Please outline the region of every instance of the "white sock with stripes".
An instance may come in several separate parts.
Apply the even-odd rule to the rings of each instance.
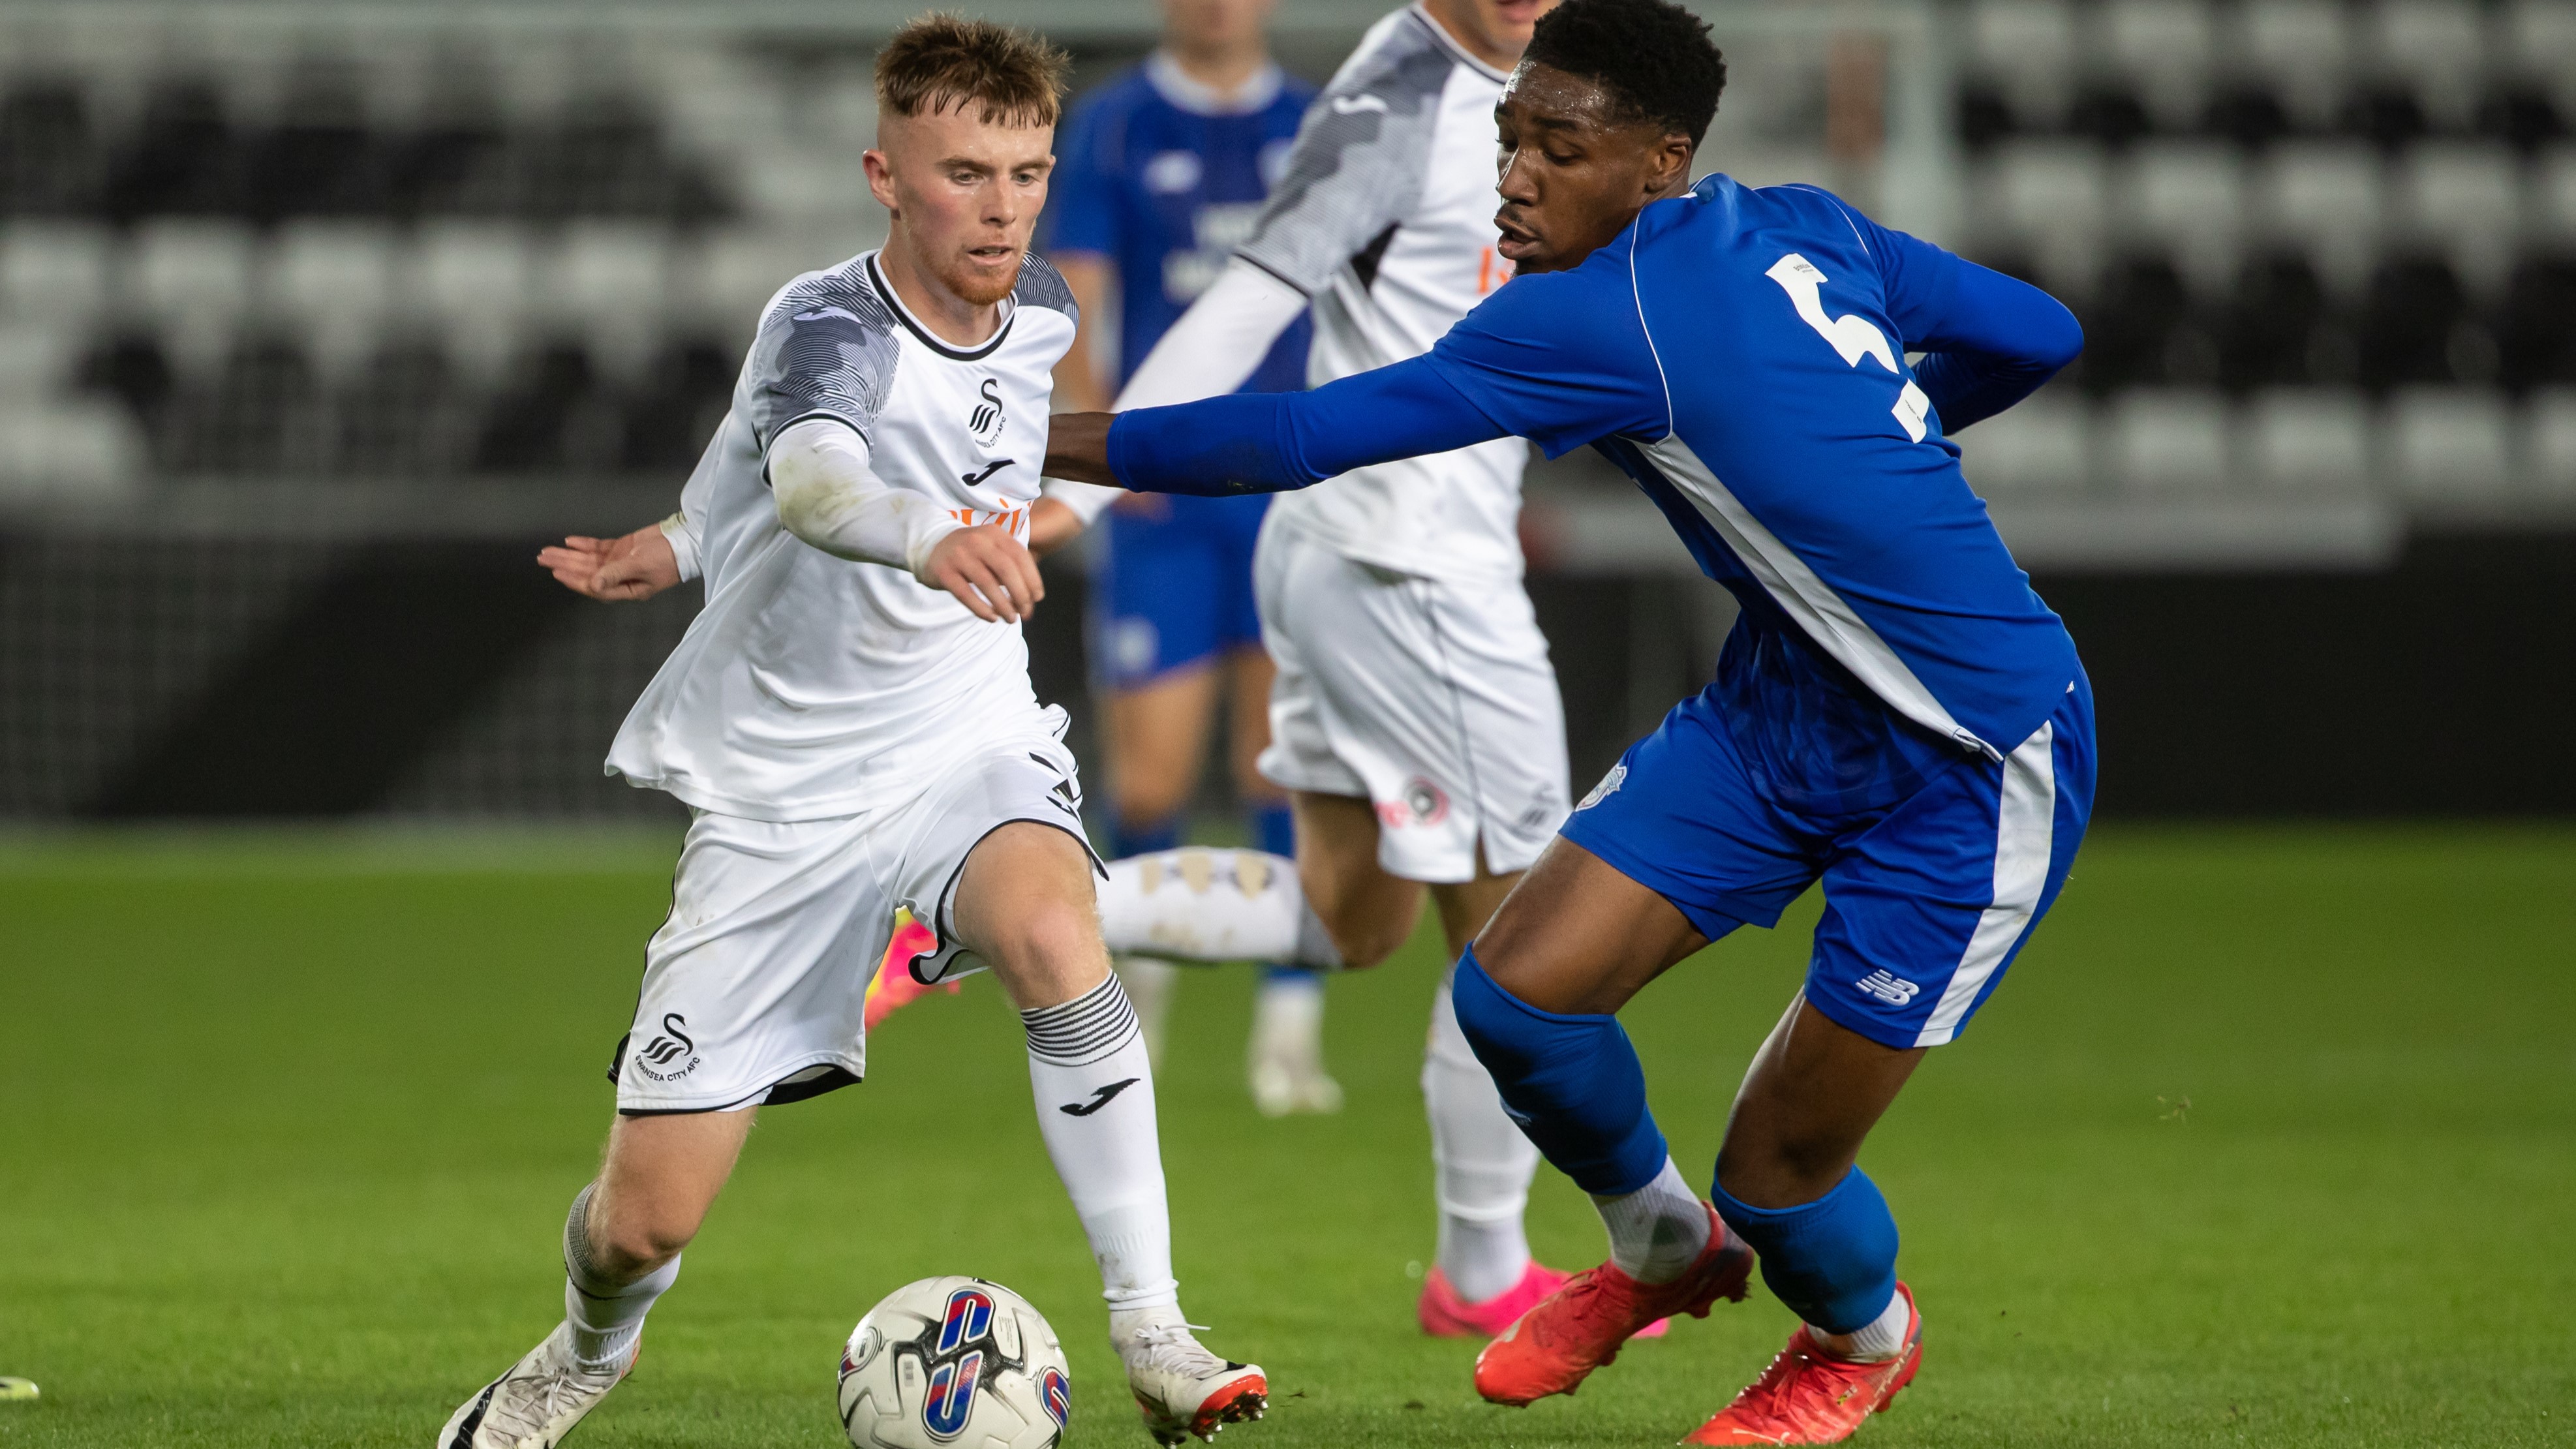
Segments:
[[[595,1265],[588,1239],[587,1211],[596,1187],[595,1182],[578,1193],[567,1218],[564,1241],[567,1281],[565,1298],[575,1357],[582,1366],[595,1371],[616,1364],[628,1355],[654,1302],[676,1282],[680,1264],[679,1256],[639,1279],[623,1284],[608,1279]]]
[[[1063,1004],[1020,1012],[1028,1037],[1030,1072],[1042,1137],[1089,1240],[1113,1314],[1177,1303],[1151,1066],[1138,1021],[1114,973],[1084,994]]]

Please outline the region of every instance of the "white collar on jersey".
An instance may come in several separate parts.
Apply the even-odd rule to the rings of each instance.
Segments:
[[[1162,98],[1178,109],[1203,116],[1234,116],[1255,114],[1269,107],[1276,99],[1283,85],[1283,73],[1275,62],[1267,61],[1240,89],[1230,95],[1189,76],[1169,51],[1159,48],[1148,55],[1143,66],[1145,77]]]
[[[1416,0],[1406,8],[1428,28],[1442,46],[1451,53],[1456,60],[1498,83],[1509,81],[1509,71],[1497,69],[1475,55],[1451,34],[1420,0]]]

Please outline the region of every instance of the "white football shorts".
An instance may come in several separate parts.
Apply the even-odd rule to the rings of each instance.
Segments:
[[[1081,796],[1073,758],[1057,738],[1038,735],[978,746],[908,801],[846,817],[779,823],[694,810],[675,877],[671,913],[651,940],[633,1025],[610,1067],[619,1112],[634,1115],[711,1111],[798,1100],[852,1084],[864,1076],[864,1006],[869,981],[893,940],[898,907],[932,929],[937,943],[911,964],[916,978],[931,983],[983,969],[955,940],[951,909],[967,855],[1001,824],[1025,820],[1058,826],[1082,842]]]
[[[1355,561],[1289,527],[1263,529],[1255,556],[1256,593],[1265,644],[1278,669],[1269,707],[1272,741],[1258,761],[1264,776],[1284,789],[1369,799],[1379,819],[1379,865],[1399,877],[1433,884],[1473,880],[1480,838],[1485,865],[1498,874],[1530,866],[1566,816],[1570,801],[1563,708],[1546,641],[1519,580],[1459,581],[1406,574]]]

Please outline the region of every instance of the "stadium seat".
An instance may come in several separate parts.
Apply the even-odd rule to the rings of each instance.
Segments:
[[[2343,141],[2290,141],[2273,147],[2258,168],[2251,194],[2264,209],[2256,223],[2268,239],[2293,245],[2310,257],[2332,283],[2355,284],[2364,276],[2384,234],[2384,186],[2381,159],[2365,146]]]
[[[37,215],[74,213],[92,203],[100,173],[85,90],[73,77],[37,75],[21,79],[0,96],[0,214]]]
[[[2361,397],[2347,388],[2276,388],[2257,393],[2239,410],[2236,453],[2249,483],[2258,488],[2284,491],[2361,493],[2370,491],[2374,483],[2370,419]]]
[[[1972,486],[1983,496],[2074,493],[2086,488],[2090,479],[2091,409],[2076,392],[2064,386],[2049,387],[2006,412],[1977,423],[1958,435],[1965,473]]]
[[[2069,135],[2081,136],[2110,151],[2120,153],[2154,130],[2154,123],[2140,94],[2126,79],[2114,77],[2095,77],[2079,86],[2069,108],[2065,129]]]
[[[2503,395],[2488,389],[2422,387],[2402,389],[2392,398],[2388,413],[2389,455],[2391,478],[2406,497],[2430,501],[2490,497],[2510,491],[2514,484],[2511,418]]]
[[[2557,107],[2562,114],[2576,115],[2576,5],[2566,0],[2505,0],[2500,23],[2499,60],[2516,72],[2549,87]]]
[[[2567,122],[2545,82],[2527,78],[2504,77],[2494,80],[2480,99],[2474,123],[2475,134],[2487,140],[2502,143],[2528,159],[2567,134]]]
[[[2349,383],[2358,367],[2348,318],[2306,258],[2297,252],[2272,251],[2252,258],[2241,268],[2218,327],[2221,383],[2232,392],[2268,387]]]
[[[313,362],[301,339],[281,330],[244,332],[232,345],[209,386],[180,396],[170,447],[183,469],[254,479],[319,472],[328,462],[330,440]]]
[[[2096,29],[2105,61],[2132,85],[2161,132],[2187,131],[2198,121],[2206,103],[2212,69],[2212,8],[2201,0],[2115,0],[2100,10]]]
[[[2255,73],[2270,81],[2296,124],[2307,129],[2320,129],[2332,120],[2348,89],[2351,47],[2342,6],[2334,0],[2247,0],[2236,17],[2236,34],[2222,38],[2222,51],[2240,58]]]
[[[396,247],[390,229],[380,222],[357,220],[304,220],[280,228],[265,271],[265,302],[315,339],[318,350],[334,358],[356,358],[366,351],[399,301],[395,267]]]
[[[158,214],[222,214],[236,211],[238,165],[224,99],[211,81],[197,77],[177,77],[156,84],[146,100],[140,125],[111,160],[102,195],[102,212],[121,222]]]
[[[2161,254],[2139,253],[2112,264],[2082,317],[2086,339],[2078,380],[2085,391],[2100,396],[2135,387],[2208,386],[2219,380],[2220,350],[2209,320],[2172,262]]]
[[[381,213],[386,197],[385,151],[369,127],[356,75],[346,67],[307,61],[290,77],[275,124],[244,142],[238,155],[240,205],[245,216],[264,223],[299,215],[341,216]]]
[[[2397,164],[2394,194],[2395,234],[2404,244],[2438,244],[2465,274],[2490,292],[2510,269],[2522,224],[2523,194],[2519,169],[2513,154],[2493,145],[2464,141],[2430,142],[2412,148]]]
[[[2139,146],[2118,176],[2120,234],[2143,238],[2169,252],[2198,288],[2214,290],[2232,276],[2240,258],[2246,210],[2244,161],[2234,149],[2213,141],[2157,141]]]
[[[2204,132],[2250,151],[2258,151],[2291,134],[2296,129],[2278,92],[2258,76],[2223,79],[2214,86],[2200,126]]]
[[[419,247],[420,278],[426,304],[440,316],[485,319],[519,316],[530,301],[531,279],[530,249],[525,229],[511,223],[450,221],[424,226]]]
[[[51,399],[38,406],[0,405],[0,500],[41,498],[51,501],[105,501],[130,493],[145,474],[147,451],[135,424],[121,408],[95,400]]]
[[[2537,233],[2562,244],[2576,243],[2576,144],[2562,142],[2544,151],[2538,162],[2532,224]]]
[[[126,410],[146,436],[158,437],[165,424],[177,389],[176,371],[159,338],[147,332],[126,329],[96,340],[78,363],[77,384],[84,393],[112,400]]]
[[[2517,267],[2493,316],[2499,355],[2499,378],[2508,389],[2519,392],[2547,386],[2576,384],[2576,251],[2526,258]]]
[[[2500,361],[2494,339],[2448,259],[2434,253],[2416,253],[2393,256],[2375,269],[2357,319],[2358,380],[2365,389],[2376,391],[2409,384],[2488,383],[2497,379]]]
[[[1974,0],[1968,15],[1968,64],[1972,73],[1996,82],[2026,130],[2053,130],[2065,113],[2080,60],[2075,9],[2065,0]]]
[[[476,441],[477,413],[447,352],[435,337],[396,336],[383,342],[335,397],[337,469],[357,477],[436,478],[455,472],[469,463]]]
[[[2524,408],[2522,453],[2528,485],[2535,491],[2560,500],[2576,500],[2576,387],[2552,387],[2535,394]]]
[[[0,407],[34,404],[66,391],[75,380],[78,357],[74,339],[59,329],[39,323],[0,323]]]
[[[2484,7],[2455,0],[2379,0],[2361,9],[2363,48],[2376,72],[2404,80],[2437,129],[2459,130],[2469,122],[2485,70],[2488,47]]]
[[[589,351],[579,339],[557,336],[524,349],[503,385],[491,399],[474,452],[474,465],[478,470],[506,473],[588,471],[605,461],[612,461],[619,442],[614,415],[601,416],[599,381]]]
[[[249,307],[253,278],[253,237],[249,227],[231,219],[165,217],[146,222],[136,229],[127,273],[136,289],[133,302],[157,315],[187,319],[184,325],[226,327]]]
[[[2080,276],[2094,265],[2104,235],[2107,185],[2104,159],[2098,146],[2063,140],[2018,139],[1998,147],[1985,165],[1986,204],[1978,208],[1978,222],[1999,242],[2033,257],[2048,277]]]
[[[2113,397],[2106,410],[2102,448],[2104,467],[2113,486],[2130,494],[2203,493],[2226,490],[2231,481],[2227,405],[2217,392],[2195,389],[2137,388]]]
[[[86,322],[108,307],[108,269],[114,247],[107,229],[88,221],[20,218],[0,227],[0,315],[15,318],[42,318]]]

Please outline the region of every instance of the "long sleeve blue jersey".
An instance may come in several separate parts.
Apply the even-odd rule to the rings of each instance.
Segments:
[[[1719,661],[1716,689],[1757,778],[1780,802],[1808,809],[1861,809],[1899,797],[1967,755],[1999,758],[2050,716],[2081,670],[2071,638],[2006,550],[1946,433],[2011,405],[2072,360],[2083,340],[2071,314],[2044,293],[1873,222],[1825,191],[1801,185],[1754,189],[1713,174],[1684,196],[1649,205],[1627,230],[1572,271],[1516,278],[1469,314],[1427,355],[1299,394],[1236,397],[1121,415],[1109,435],[1110,466],[1129,488],[1173,492],[1271,491],[1308,485],[1360,465],[1520,434],[1555,456],[1587,443],[1619,465],[1662,510],[1706,574],[1731,590],[1743,611]]]

